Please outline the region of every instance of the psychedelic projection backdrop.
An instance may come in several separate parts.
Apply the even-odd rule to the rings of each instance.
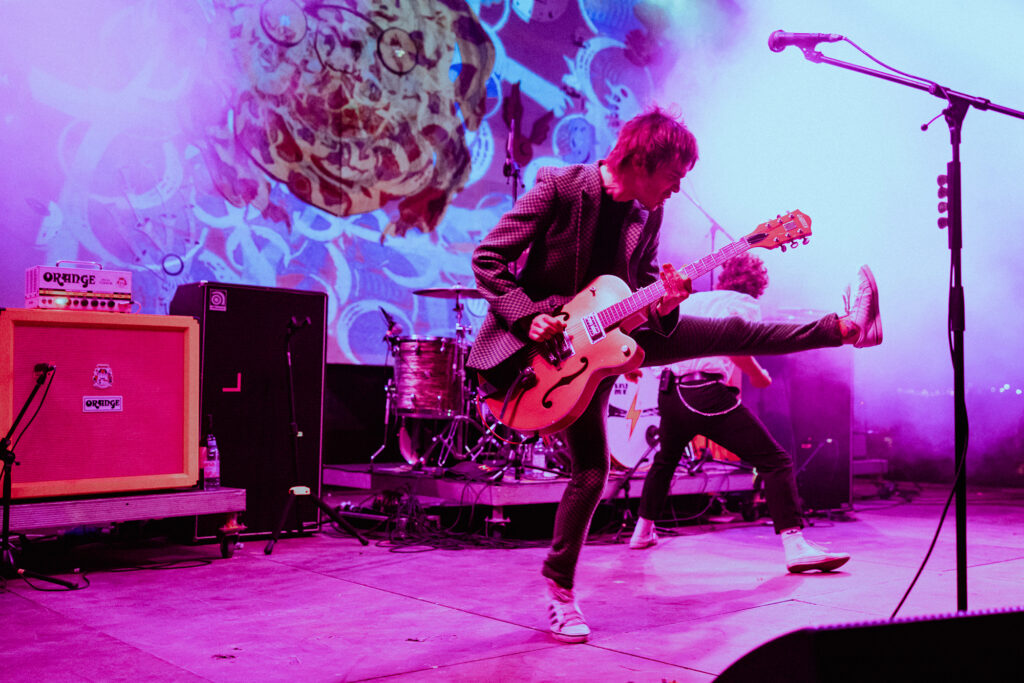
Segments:
[[[19,305],[22,268],[72,258],[130,271],[141,312],[164,313],[179,283],[204,280],[327,291],[330,303],[330,362],[383,363],[381,306],[397,318],[407,335],[453,336],[452,302],[413,296],[414,289],[473,284],[470,251],[511,202],[512,186],[504,174],[510,130],[514,130],[514,159],[527,186],[540,165],[592,161],[608,150],[619,124],[652,98],[656,74],[672,65],[679,52],[658,35],[666,12],[658,3],[610,1],[406,0],[265,0],[99,1],[86,4],[56,1],[3,3],[3,88],[9,93],[4,145],[8,156],[26,161],[7,168],[4,229],[19,248],[5,260],[4,304]],[[734,11],[729,3],[708,3],[705,20],[711,27]],[[483,316],[482,302],[472,301],[466,314],[471,325]]]
[[[0,235],[0,306],[22,306],[25,268],[70,259],[131,271],[139,311],[164,314],[178,284],[202,280],[325,291],[329,296],[329,362],[378,365],[385,361],[383,306],[409,335],[454,337],[452,301],[413,295],[415,289],[473,285],[470,252],[512,202],[513,188],[504,172],[509,157],[521,171],[522,190],[532,186],[539,166],[595,161],[608,152],[621,123],[653,101],[682,112],[701,142],[701,161],[667,208],[663,259],[685,264],[726,243],[716,224],[736,239],[779,212],[799,208],[814,218],[813,244],[792,253],[763,252],[772,275],[766,308],[831,312],[841,307],[841,291],[861,263],[871,263],[883,291],[886,343],[855,355],[857,429],[876,429],[946,460],[951,457],[951,377],[945,331],[949,252],[936,220],[935,178],[949,159],[948,134],[941,120],[920,130],[944,105],[929,95],[805,60],[795,47],[773,54],[765,44],[772,29],[844,33],[893,65],[1009,106],[1024,109],[1022,7],[1010,0],[965,5],[949,0],[837,2],[716,0],[0,0]],[[1019,348],[1024,326],[1016,310],[1024,278],[1019,256],[1024,250],[1024,125],[1007,117],[972,110],[964,134],[968,385],[972,406],[972,449],[1021,453],[1024,392]],[[829,55],[877,67],[844,42],[820,46]],[[471,300],[463,323],[475,330],[485,311],[483,301]]]

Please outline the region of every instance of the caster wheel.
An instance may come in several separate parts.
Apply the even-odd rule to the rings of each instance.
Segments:
[[[220,539],[220,546],[221,556],[225,559],[230,559],[234,554],[237,544],[237,538],[234,536],[225,536]]]

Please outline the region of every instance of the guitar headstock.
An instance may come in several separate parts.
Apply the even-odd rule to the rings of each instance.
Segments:
[[[779,247],[785,252],[787,243],[794,248],[801,243],[807,244],[812,233],[810,217],[799,210],[795,210],[779,216],[758,226],[755,230],[743,239],[752,247],[762,247],[768,249]]]

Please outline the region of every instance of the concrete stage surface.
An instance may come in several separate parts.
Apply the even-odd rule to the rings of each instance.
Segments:
[[[215,544],[183,546],[157,537],[76,546],[69,555],[86,570],[89,587],[73,592],[41,592],[22,579],[10,579],[0,592],[0,678],[4,681],[369,681],[710,681],[740,657],[777,636],[809,626],[855,624],[888,618],[916,573],[940,517],[946,491],[926,485],[914,500],[860,498],[843,521],[819,521],[805,533],[812,540],[852,554],[853,560],[834,574],[788,575],[780,544],[764,521],[682,526],[651,549],[636,552],[602,537],[585,546],[577,579],[579,602],[594,632],[589,644],[558,644],[547,635],[539,567],[546,552],[542,538],[514,549],[512,540],[438,549],[376,541],[366,546],[326,525],[318,534],[282,539],[268,556],[262,541],[250,538],[226,560]],[[1024,604],[1024,490],[970,489],[968,511],[969,611],[1011,608]],[[949,615],[956,610],[955,532],[951,510],[934,554],[899,617]],[[83,583],[82,576],[63,572],[59,577]],[[965,641],[966,658],[974,645]]]

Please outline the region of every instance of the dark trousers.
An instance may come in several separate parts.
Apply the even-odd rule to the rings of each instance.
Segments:
[[[802,527],[803,522],[791,457],[773,438],[759,419],[742,404],[737,405],[737,390],[719,381],[693,386],[674,384],[659,394],[659,410],[661,418],[659,450],[645,479],[639,510],[640,517],[651,520],[657,519],[666,500],[674,474],[686,447],[694,437],[701,435],[713,440],[756,468],[764,483],[766,500],[776,533],[789,528]],[[736,407],[719,415],[707,415],[727,410],[732,406]]]
[[[722,355],[774,355],[842,345],[837,316],[832,313],[814,322],[800,325],[788,324],[749,323],[739,318],[711,319],[682,316],[672,334],[663,336],[649,330],[639,330],[633,335],[645,352],[644,367],[665,365],[689,358]],[[607,480],[610,464],[605,427],[608,402],[614,378],[607,378],[600,386],[581,417],[565,430],[564,436],[572,459],[571,478],[556,511],[551,549],[544,562],[542,573],[564,587],[573,588],[578,558]]]

